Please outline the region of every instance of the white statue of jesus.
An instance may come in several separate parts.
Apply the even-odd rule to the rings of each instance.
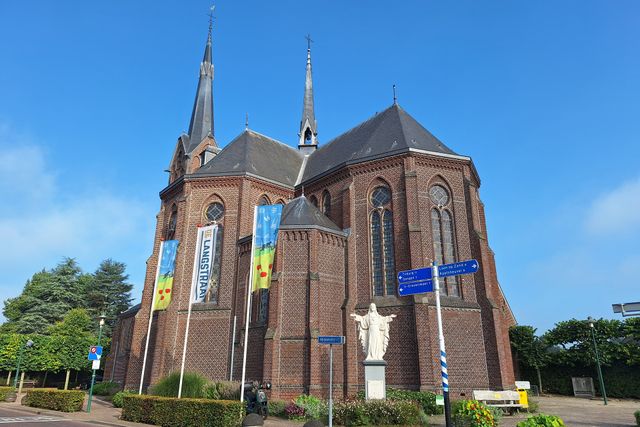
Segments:
[[[361,316],[354,313],[351,315],[358,324],[359,328],[359,338],[366,356],[366,360],[382,360],[387,348],[389,340],[389,323],[397,316],[394,314],[386,316],[379,315],[375,304],[371,302],[367,316]]]

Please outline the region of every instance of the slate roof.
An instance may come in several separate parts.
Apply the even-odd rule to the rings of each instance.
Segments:
[[[301,182],[303,183],[349,164],[357,163],[406,152],[411,148],[440,153],[456,155],[457,154],[447,147],[398,105],[394,103],[392,106],[322,146],[310,155],[305,167]]]
[[[263,135],[247,129],[232,141],[211,160],[196,171],[193,176],[235,176],[250,175],[259,177],[290,187],[294,187],[304,157],[296,149]]]
[[[334,231],[342,231],[339,227],[326,216],[303,195],[292,200],[284,206],[280,226],[283,228],[292,228],[314,226]]]

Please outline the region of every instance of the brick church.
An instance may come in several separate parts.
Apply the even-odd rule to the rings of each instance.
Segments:
[[[408,297],[397,296],[397,271],[475,258],[482,266],[476,274],[445,279],[441,292],[452,398],[475,389],[513,389],[514,373],[507,329],[516,322],[497,280],[493,253],[488,244],[484,208],[479,196],[480,179],[471,158],[454,152],[396,103],[325,143],[321,143],[315,114],[310,48],[307,53],[302,115],[299,125],[292,123],[292,139],[284,143],[248,128],[221,148],[214,129],[212,40],[210,27],[200,71],[196,96],[188,132],[179,136],[170,161],[168,186],[161,190],[153,250],[149,259],[141,304],[120,315],[103,375],[131,389],[138,389],[161,240],[178,239],[172,300],[167,309],[153,314],[145,376],[145,388],[180,367],[194,261],[198,225],[217,222],[219,232],[210,289],[204,302],[192,306],[186,371],[196,371],[213,380],[239,380],[241,375],[254,205],[284,204],[270,288],[253,293],[249,325],[247,379],[271,381],[273,397],[288,398],[304,393],[327,395],[329,379],[328,348],[317,344],[317,335],[345,335],[347,344],[334,348],[334,385],[337,396],[352,396],[364,385],[364,357],[350,313],[364,314],[372,301],[382,315],[397,314],[390,326],[390,342],[386,354],[388,387],[441,391],[434,293]]]

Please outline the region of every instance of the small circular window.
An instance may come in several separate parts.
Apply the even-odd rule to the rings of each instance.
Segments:
[[[434,204],[440,206],[444,206],[448,204],[449,200],[449,195],[446,189],[439,185],[433,185],[429,191],[430,198]]]
[[[370,203],[375,207],[382,207],[386,205],[390,202],[391,198],[390,190],[386,187],[377,187],[371,194]]]
[[[222,204],[217,202],[214,202],[208,206],[205,213],[206,215],[207,220],[212,221],[218,221],[223,217],[224,213],[224,208]]]

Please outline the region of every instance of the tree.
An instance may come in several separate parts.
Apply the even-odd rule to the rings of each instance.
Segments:
[[[543,393],[540,369],[548,364],[549,361],[548,346],[543,338],[536,336],[536,328],[524,325],[510,327],[510,339],[512,348],[515,350],[517,360],[525,366],[535,368],[538,378],[540,393]]]
[[[595,363],[595,352],[589,323],[583,320],[572,319],[567,321],[558,322],[553,329],[549,330],[543,337],[549,345],[558,346],[562,349],[557,352],[554,362],[571,366],[589,366]],[[624,336],[622,323],[618,320],[597,319],[594,323],[594,329],[600,360],[603,365],[609,365],[615,360],[623,359],[624,357],[620,339]]]
[[[67,389],[71,370],[80,370],[88,368],[87,354],[90,346],[96,343],[96,337],[92,333],[92,320],[85,309],[73,309],[65,316],[63,320],[50,327],[48,331],[51,335],[50,338],[50,351],[55,354],[60,368],[66,369],[65,390]]]
[[[103,331],[104,337],[110,337],[118,315],[129,308],[130,308],[132,299],[131,292],[133,285],[127,282],[129,277],[125,272],[126,266],[124,263],[106,259],[100,265],[93,275],[92,280],[85,283],[86,303],[90,314],[93,318],[97,318],[103,312],[106,316],[106,322]]]
[[[62,319],[69,310],[82,306],[84,302],[81,281],[82,273],[74,259],[66,258],[51,271],[42,271],[35,274],[26,284],[23,291],[19,296],[5,301],[3,313],[8,321],[2,325],[2,332],[13,332],[23,334],[41,334],[45,332],[48,326]]]

